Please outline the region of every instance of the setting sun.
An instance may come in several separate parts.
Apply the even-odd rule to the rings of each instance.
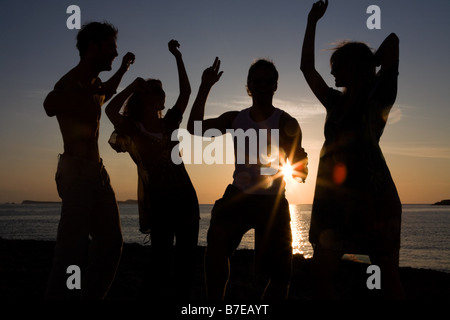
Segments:
[[[292,176],[294,172],[294,170],[289,161],[288,159],[287,162],[283,165],[282,166],[281,170],[285,180],[292,178]]]
[[[307,160],[303,160],[295,163],[293,164],[292,165],[288,158],[285,163],[284,160],[281,160],[281,164],[279,167],[280,172],[279,174],[283,175],[283,178],[286,183],[295,181],[297,182],[304,183],[307,175],[308,170],[307,167]]]

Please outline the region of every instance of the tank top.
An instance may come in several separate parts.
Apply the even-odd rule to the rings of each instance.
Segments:
[[[279,145],[279,123],[281,115],[284,111],[276,108],[270,117],[263,121],[259,122],[254,121],[250,115],[250,107],[239,112],[232,123],[235,159],[235,169],[233,175],[233,185],[242,191],[249,194],[261,194],[274,195],[285,191],[285,183],[283,179],[280,175],[275,176],[279,171],[278,165],[279,161],[278,151]]]

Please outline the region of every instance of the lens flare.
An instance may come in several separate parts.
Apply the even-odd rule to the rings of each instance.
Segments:
[[[288,159],[287,159],[286,163],[281,167],[281,171],[283,175],[285,180],[288,179],[293,178],[294,169],[291,165]]]
[[[280,159],[280,164],[281,164],[278,168],[279,171],[279,175],[283,176],[283,179],[287,182],[298,181],[296,182],[304,183],[306,178],[307,172],[307,163],[305,159],[305,161],[301,161],[293,164],[290,163],[289,159],[283,160],[285,159]]]

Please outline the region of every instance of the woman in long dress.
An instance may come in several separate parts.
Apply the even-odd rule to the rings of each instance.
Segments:
[[[309,239],[314,249],[313,264],[315,279],[316,296],[323,298],[334,298],[333,277],[343,253],[357,253],[369,255],[372,263],[379,266],[381,271],[381,287],[386,297],[400,298],[404,295],[398,274],[399,252],[400,246],[401,204],[397,191],[379,144],[390,111],[396,98],[397,88],[399,49],[399,39],[395,34],[391,34],[386,38],[377,51],[373,53],[366,44],[359,42],[344,43],[335,50],[331,58],[331,72],[335,79],[335,86],[344,88],[342,92],[329,87],[317,71],[314,64],[314,41],[316,24],[326,11],[328,1],[318,1],[313,6],[308,16],[308,21],[302,50],[301,69],[310,88],[326,109],[327,113],[325,124],[325,141],[321,151],[311,219]],[[378,65],[381,69],[376,72]]]

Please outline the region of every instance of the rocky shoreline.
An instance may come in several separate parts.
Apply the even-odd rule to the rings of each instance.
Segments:
[[[442,200],[433,204],[434,205],[450,205],[450,199],[446,199],[448,200]]]

